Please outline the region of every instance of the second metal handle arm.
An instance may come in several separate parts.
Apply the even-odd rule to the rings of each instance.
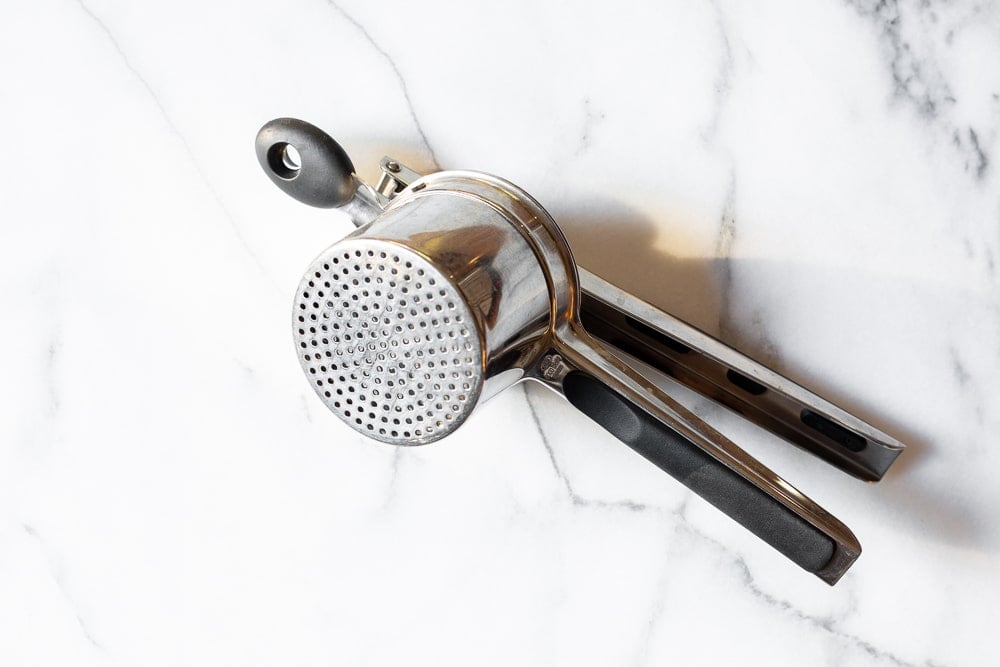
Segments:
[[[550,385],[560,389],[571,403],[661,469],[677,479],[805,569],[833,585],[861,553],[857,539],[845,525],[774,473],[607,351],[580,327],[566,327],[559,335],[557,345],[558,367],[544,360],[541,372]]]

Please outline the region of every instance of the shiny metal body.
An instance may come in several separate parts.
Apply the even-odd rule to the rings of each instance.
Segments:
[[[440,439],[457,428],[477,404],[522,378],[542,349],[552,318],[552,283],[536,254],[531,233],[544,213],[537,205],[526,204],[514,186],[495,178],[472,173],[444,172],[431,176],[387,205],[379,216],[322,253],[311,265],[300,283],[293,320],[300,361],[319,397],[345,422],[368,436],[397,445],[425,444]]]
[[[456,430],[478,404],[518,381],[533,380],[561,393],[566,375],[580,370],[620,394],[833,541],[833,557],[815,574],[828,583],[836,582],[861,552],[859,543],[846,526],[663,391],[629,362],[630,354],[856,476],[877,481],[903,448],[898,442],[716,340],[585,271],[579,274],[567,241],[548,213],[524,190],[495,176],[467,171],[444,171],[421,177],[391,158],[382,158],[382,177],[373,189],[354,179],[356,196],[342,205],[359,229],[325,251],[309,267],[299,287],[293,319],[300,361],[317,394],[334,413],[361,433],[392,444],[411,445],[430,443]]]

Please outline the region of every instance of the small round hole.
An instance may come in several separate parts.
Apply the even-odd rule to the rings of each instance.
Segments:
[[[301,157],[297,149],[291,144],[284,142],[280,142],[271,146],[267,154],[268,164],[274,174],[280,178],[286,180],[292,180],[298,176],[300,172],[302,164]]]

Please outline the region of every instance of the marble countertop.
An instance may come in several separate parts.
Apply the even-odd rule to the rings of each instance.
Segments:
[[[982,665],[989,660],[1000,611],[1000,4],[993,2],[765,2],[573,3],[153,2],[39,0],[0,8],[0,118],[8,131],[0,164],[0,305],[0,665],[222,665]],[[305,118],[337,137],[369,180],[386,153],[419,170],[470,168],[502,175],[533,193],[564,227],[581,264],[760,360],[909,444],[883,482],[865,485],[710,404],[690,398],[690,406],[849,525],[865,547],[861,559],[833,589],[805,573],[542,388],[517,386],[484,405],[457,433],[432,446],[402,450],[366,441],[326,411],[302,379],[287,326],[293,294],[306,263],[353,227],[342,213],[308,208],[282,195],[260,172],[252,148],[257,128],[278,115]]]

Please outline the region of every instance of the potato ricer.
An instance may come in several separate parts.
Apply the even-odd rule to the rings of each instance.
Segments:
[[[381,159],[381,177],[374,186],[360,180],[343,148],[321,130],[301,120],[284,118],[265,123],[256,137],[256,155],[265,172],[281,190],[309,205],[344,210],[358,228],[322,252],[307,268],[295,294],[292,323],[299,364],[320,401],[351,428],[375,440],[395,445],[423,445],[452,434],[484,401],[517,382],[532,380],[557,391],[588,417],[800,566],[833,585],[859,556],[861,548],[851,530],[659,388],[635,362],[635,358],[862,480],[878,481],[903,448],[898,441],[704,333],[578,267],[563,233],[542,206],[520,187],[495,176],[471,171],[442,171],[422,176],[389,157]]]

